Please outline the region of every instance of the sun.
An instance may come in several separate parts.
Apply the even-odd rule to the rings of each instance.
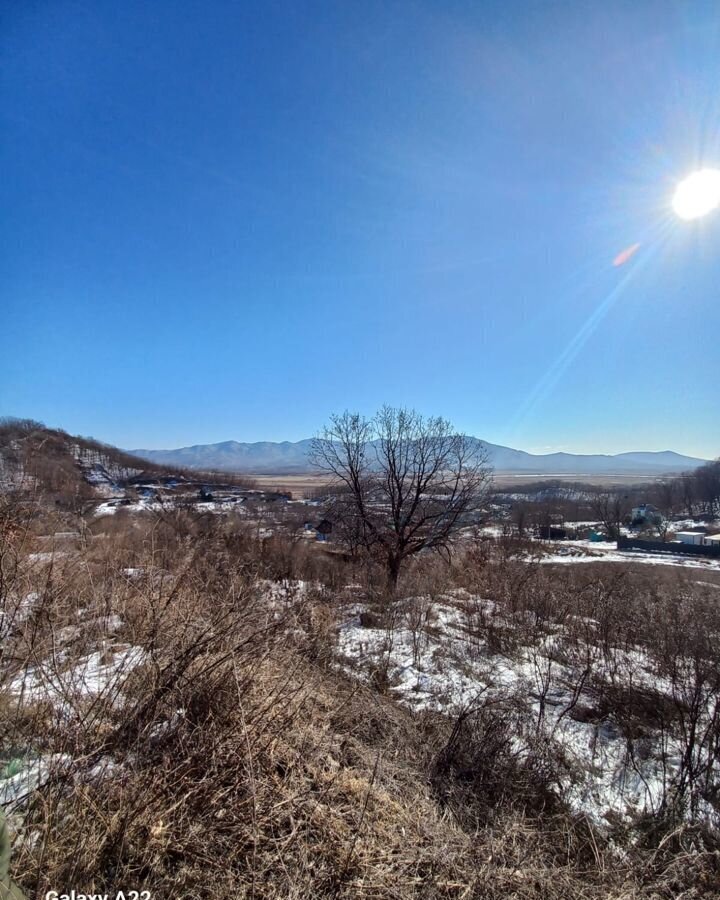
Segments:
[[[672,205],[675,212],[681,219],[690,220],[702,217],[716,209],[720,204],[720,169],[706,168],[693,173],[678,183],[672,201]]]

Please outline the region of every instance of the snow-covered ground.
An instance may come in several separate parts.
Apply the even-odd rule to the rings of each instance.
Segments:
[[[7,699],[14,701],[18,709],[26,709],[37,704],[49,704],[54,718],[80,730],[85,712],[99,696],[112,707],[119,708],[125,701],[124,691],[127,679],[133,670],[145,661],[146,655],[142,648],[118,641],[112,635],[124,626],[119,616],[112,614],[96,620],[87,620],[81,625],[67,625],[54,635],[55,651],[43,660],[24,666],[7,684]],[[0,765],[0,804],[10,813],[16,826],[22,821],[22,812],[28,799],[52,774],[68,767],[73,760],[65,754],[39,753],[28,748],[14,748],[13,755]],[[71,650],[74,643],[96,627],[103,635],[93,652],[77,657]],[[37,601],[37,594],[27,596],[18,610],[23,613]]]
[[[8,812],[14,812],[55,772],[65,768],[70,758],[63,754],[44,754],[46,755],[19,757],[13,760],[11,765],[0,776],[0,805]]]
[[[143,661],[145,655],[141,648],[108,640],[100,649],[71,662],[66,650],[61,650],[54,656],[36,665],[26,667],[10,682],[10,691],[25,704],[45,700],[62,709],[85,697],[96,695],[119,687],[125,676]],[[69,630],[63,637],[69,642],[77,635]]]
[[[187,498],[180,498],[176,499],[168,498],[158,499],[150,497],[144,497],[128,503],[124,498],[114,497],[96,505],[94,512],[95,517],[113,515],[120,510],[133,513],[144,512],[160,512],[186,506],[188,502]],[[199,501],[193,503],[193,509],[200,512],[224,513],[229,512],[245,512],[243,505],[243,497],[224,500],[212,501]]]
[[[720,558],[716,559],[699,556],[695,557],[668,552],[618,551],[616,542],[593,542],[585,540],[569,540],[553,543],[546,542],[543,546],[552,547],[552,552],[546,553],[539,558],[539,562],[567,564],[595,562],[612,562],[675,566],[686,568],[695,568],[720,571]]]
[[[679,750],[657,736],[646,738],[632,749],[618,726],[609,718],[599,721],[584,721],[572,711],[593,706],[589,678],[583,679],[583,666],[558,662],[557,636],[544,637],[537,646],[520,647],[512,656],[492,652],[484,639],[469,631],[466,609],[493,611],[493,601],[448,594],[442,602],[431,607],[429,626],[414,633],[401,613],[393,629],[362,627],[360,617],[362,606],[353,606],[340,626],[338,647],[342,668],[365,679],[383,669],[393,695],[414,709],[431,708],[452,714],[479,701],[505,702],[523,710],[527,727],[524,737],[519,731],[518,742],[543,739],[560,762],[563,797],[572,809],[601,824],[613,816],[629,822],[642,813],[656,811],[679,763]],[[614,677],[625,679],[628,685],[645,685],[658,690],[664,687],[644,653],[640,650],[616,652]]]

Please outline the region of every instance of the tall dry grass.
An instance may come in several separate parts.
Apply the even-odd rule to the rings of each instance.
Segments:
[[[487,705],[465,710],[453,721],[437,713],[413,714],[382,694],[339,673],[334,663],[335,634],[344,585],[357,584],[382,615],[388,603],[373,585],[373,568],[319,554],[289,540],[258,541],[231,519],[199,517],[186,510],[150,517],[119,516],[49,557],[33,558],[42,527],[31,529],[26,506],[6,504],[0,519],[2,650],[0,665],[0,743],[4,757],[43,762],[43,773],[9,809],[14,834],[13,873],[30,898],[52,889],[91,892],[150,889],[155,900],[186,897],[221,898],[614,898],[714,896],[717,862],[711,851],[691,852],[696,835],[684,829],[645,850],[618,854],[589,823],[569,816],[552,790],[552,774],[543,755],[521,762],[514,756],[512,711]],[[541,625],[560,615],[560,606],[537,608],[530,582],[510,558],[501,577],[496,563],[470,561],[454,571],[413,571],[413,593],[431,596],[446,581],[494,592],[526,622],[530,611]],[[403,613],[422,632],[425,609],[410,605]],[[92,690],[82,683],[91,659],[97,676]]]

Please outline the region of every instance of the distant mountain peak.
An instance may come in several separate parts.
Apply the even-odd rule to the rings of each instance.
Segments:
[[[487,451],[490,462],[497,472],[507,473],[547,475],[660,475],[692,469],[704,464],[707,460],[683,455],[671,450],[657,451],[635,451],[617,454],[576,454],[561,452],[546,454],[534,454],[492,443],[476,438],[470,438]],[[182,448],[162,450],[135,449],[130,453],[156,463],[202,469],[273,474],[304,473],[312,470],[308,457],[312,438],[298,441],[272,441],[240,442],[232,440],[211,444],[200,444]]]

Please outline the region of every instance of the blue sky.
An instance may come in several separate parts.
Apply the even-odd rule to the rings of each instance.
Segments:
[[[690,224],[673,217],[669,203],[677,180],[700,165],[720,165],[720,11],[714,2],[328,2],[25,2],[5,5],[0,37],[4,66],[0,82],[0,324],[0,413],[27,416],[124,446],[162,447],[223,440],[298,439],[313,434],[334,410],[371,411],[386,401],[445,416],[466,433],[535,452],[672,449],[708,457],[720,455],[720,213]],[[641,247],[626,265],[613,267],[615,255],[636,242]]]

